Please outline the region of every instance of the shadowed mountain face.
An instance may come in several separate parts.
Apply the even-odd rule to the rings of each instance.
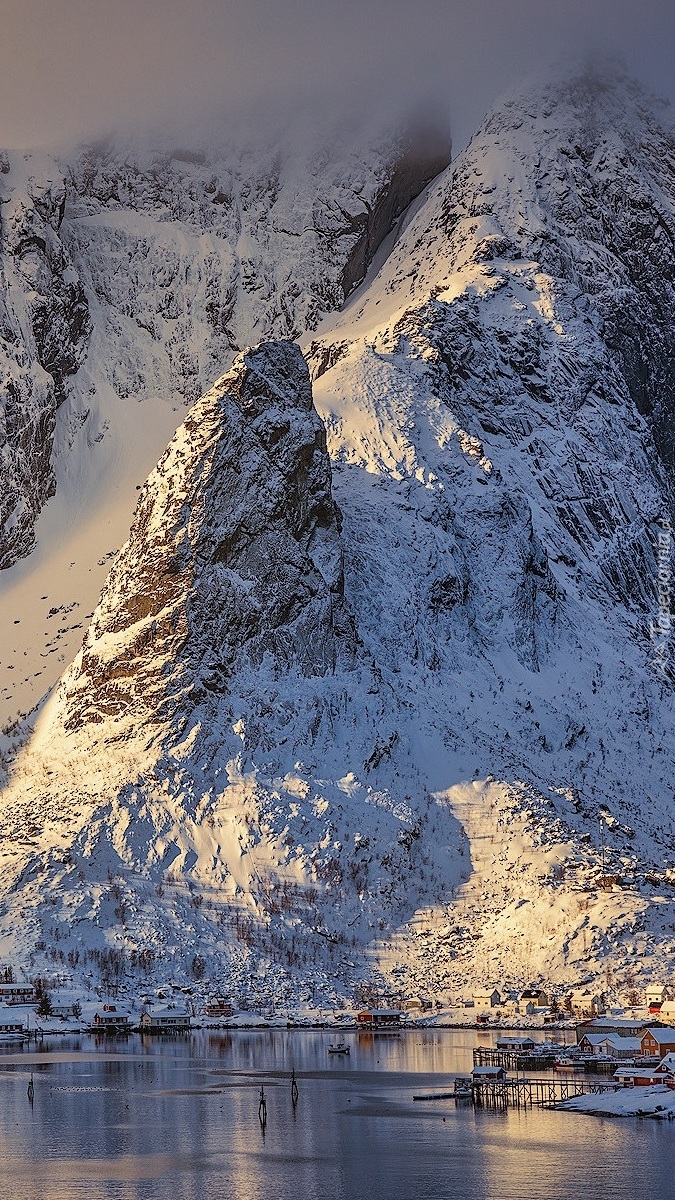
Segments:
[[[477,151],[482,139],[513,154],[514,177],[509,208],[513,218],[519,177],[529,183],[529,196],[522,192],[520,221],[510,224],[509,231],[520,251],[537,259],[548,272],[588,298],[591,311],[598,315],[600,335],[617,362],[638,412],[647,417],[660,453],[671,472],[675,466],[675,349],[671,332],[675,297],[675,141],[668,109],[643,92],[637,83],[610,70],[580,74],[527,95],[525,89],[488,118],[473,143]],[[480,191],[480,215],[500,221],[504,197],[504,187]],[[471,187],[468,176],[460,172],[460,181]]]
[[[0,155],[0,465],[2,477],[0,500],[0,570],[26,554],[33,545],[35,521],[46,499],[54,492],[55,480],[51,459],[56,409],[65,395],[67,381],[84,361],[90,325],[87,298],[61,237],[66,191],[63,176],[53,161],[40,162],[40,156]]]
[[[297,345],[266,342],[239,358],[232,369],[194,406],[142,491],[128,542],[114,564],[85,642],[79,669],[69,684],[66,729],[143,709],[145,720],[162,719],[172,707],[182,717],[211,693],[224,693],[240,673],[265,666],[275,676],[293,668],[307,675],[325,675],[354,665],[357,642],[353,619],[345,603],[339,513],[331,495],[331,473],[323,426],[313,407],[308,369]]]

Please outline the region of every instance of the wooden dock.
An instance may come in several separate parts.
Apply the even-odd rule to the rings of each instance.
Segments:
[[[552,1107],[564,1100],[581,1095],[608,1091],[608,1086],[582,1079],[571,1078],[520,1078],[501,1080],[482,1079],[471,1084],[472,1098],[474,1106],[501,1109],[513,1108]],[[617,1090],[620,1085],[610,1085],[611,1090]]]
[[[539,1054],[528,1051],[516,1050],[504,1050],[491,1047],[476,1047],[473,1051],[473,1066],[502,1066],[506,1070],[529,1070],[533,1071],[548,1070],[553,1066],[557,1052],[551,1051]]]

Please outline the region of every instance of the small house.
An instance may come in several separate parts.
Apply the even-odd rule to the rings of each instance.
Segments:
[[[579,1047],[583,1054],[608,1058],[632,1060],[635,1056],[641,1054],[641,1040],[637,1037],[622,1037],[615,1033],[585,1033],[579,1043]]]
[[[646,989],[646,1003],[650,1013],[656,1013],[660,1011],[664,1001],[668,999],[668,992],[665,985],[657,984]]]
[[[655,1070],[655,1073],[662,1077],[665,1076],[675,1076],[675,1054],[671,1053],[667,1053],[664,1057]]]
[[[35,993],[35,989],[32,985],[9,983],[0,984],[0,1002],[9,1005],[14,1005],[33,1004],[36,998]]]
[[[51,997],[51,1016],[58,1017],[65,1019],[75,1017],[79,1010],[79,1006],[77,1000],[67,1000],[56,997]]]
[[[359,1027],[373,1030],[391,1028],[399,1026],[401,1022],[401,1011],[397,1009],[381,1008],[371,1008],[357,1013],[356,1020]]]
[[[132,1023],[130,1015],[125,1009],[119,1007],[115,1004],[106,1003],[94,1013],[91,1024],[91,1032],[114,1034],[128,1032],[132,1029]]]
[[[233,1015],[233,1007],[230,1001],[222,997],[212,997],[206,1002],[205,1009],[205,1014],[210,1017],[220,1017],[227,1018]]]
[[[17,1042],[21,1042],[28,1036],[26,1028],[23,1022],[4,1005],[0,1009],[0,1043]]]
[[[604,1038],[609,1035],[598,1033],[585,1033],[578,1043],[579,1049],[583,1055],[596,1055],[602,1052],[599,1048]]]
[[[641,1055],[647,1058],[656,1058],[660,1060],[668,1054],[675,1051],[675,1031],[671,1028],[650,1028],[645,1031],[641,1039]]]
[[[178,1006],[170,1005],[164,1007],[149,1007],[144,1009],[141,1014],[141,1032],[171,1034],[189,1032],[191,1025],[191,1018],[186,1009]]]
[[[531,1037],[505,1036],[497,1039],[496,1044],[496,1048],[500,1050],[509,1050],[515,1052],[528,1052],[534,1050],[535,1046],[534,1040]]]
[[[518,999],[519,1010],[522,1011],[524,1006],[531,1002],[535,1007],[548,1007],[549,1003],[549,998],[546,992],[541,987],[531,987],[522,991]]]
[[[666,1024],[675,1025],[675,1001],[667,999],[661,1005],[659,1011],[659,1020],[666,1023]]]
[[[576,1014],[584,1016],[594,1016],[600,1013],[602,1009],[602,1001],[600,996],[591,992],[587,989],[573,991],[571,998],[571,1003],[572,1009]]]
[[[664,1082],[664,1075],[657,1075],[657,1070],[644,1066],[640,1067],[626,1066],[621,1066],[615,1071],[613,1077],[615,1081],[624,1087],[647,1086],[652,1086]]]
[[[472,1071],[471,1077],[473,1083],[496,1082],[502,1082],[507,1078],[507,1073],[504,1067],[500,1066],[475,1066]]]
[[[491,990],[476,991],[473,996],[474,1007],[480,1009],[487,1009],[497,1007],[501,1004],[501,999],[499,991],[496,988]]]

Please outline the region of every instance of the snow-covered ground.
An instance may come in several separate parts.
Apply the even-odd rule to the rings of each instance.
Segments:
[[[623,1088],[619,1090],[574,1097],[560,1103],[556,1107],[560,1110],[586,1113],[599,1116],[618,1117],[636,1117],[646,1116],[667,1120],[675,1120],[675,1092],[663,1084],[645,1087]]]

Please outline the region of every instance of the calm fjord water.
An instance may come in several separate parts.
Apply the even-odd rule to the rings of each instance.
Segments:
[[[453,1101],[413,1102],[412,1093],[444,1089],[454,1075],[470,1069],[474,1031],[430,1030],[389,1038],[347,1034],[351,1055],[328,1057],[327,1045],[335,1036],[327,1032],[262,1030],[196,1034],[184,1040],[140,1039],[96,1044],[92,1038],[51,1038],[42,1049],[0,1053],[0,1195],[3,1200],[633,1200],[675,1198],[673,1125],[651,1121],[613,1120],[544,1111],[499,1114],[455,1106]],[[258,1092],[263,1082],[267,1099],[267,1124],[263,1135],[258,1118]],[[292,1106],[289,1077],[294,1067],[299,1083],[299,1102]],[[32,1108],[25,1093],[32,1069],[36,1089]]]

